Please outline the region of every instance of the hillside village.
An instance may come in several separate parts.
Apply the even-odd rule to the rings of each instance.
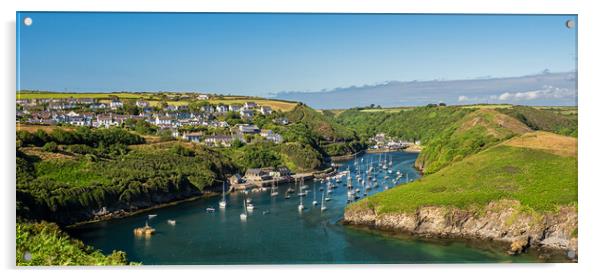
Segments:
[[[178,105],[170,104],[165,102],[154,105],[142,98],[135,100],[130,99],[122,100],[117,97],[113,97],[109,100],[102,100],[95,98],[40,98],[16,99],[17,108],[16,117],[17,123],[41,125],[62,126],[84,126],[96,128],[107,128],[117,126],[132,125],[143,121],[163,134],[168,134],[174,138],[212,146],[229,147],[236,140],[246,143],[250,142],[252,137],[256,135],[276,144],[282,143],[283,139],[281,135],[270,130],[261,130],[257,125],[253,124],[253,119],[258,115],[269,116],[274,112],[270,106],[257,104],[251,101],[227,104],[220,103],[216,104],[209,103],[210,95],[199,94],[195,100]],[[285,116],[272,119],[275,124],[282,125],[290,124]],[[228,123],[227,118],[236,119],[237,124],[233,125]],[[211,134],[205,134],[203,130],[212,130]]]

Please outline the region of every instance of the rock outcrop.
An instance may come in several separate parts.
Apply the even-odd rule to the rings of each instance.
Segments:
[[[482,209],[477,211],[462,210],[454,208],[430,206],[423,207],[412,213],[379,213],[368,205],[351,207],[345,211],[344,220],[345,224],[368,226],[378,229],[405,232],[421,236],[493,240],[508,243],[508,252],[512,254],[518,254],[531,247],[566,251],[569,256],[577,257],[577,208],[570,206],[561,207],[555,212],[541,213],[521,210],[518,201],[505,200],[490,203]]]

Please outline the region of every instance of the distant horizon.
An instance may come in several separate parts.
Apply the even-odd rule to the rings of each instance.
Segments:
[[[188,91],[172,90],[145,90],[141,91],[123,90],[73,91],[62,91],[43,89],[32,89],[24,88],[22,89],[17,89],[17,93],[24,91],[31,92],[42,92],[65,93],[91,94],[98,93],[118,93],[122,92],[135,93],[180,93],[211,94],[215,95],[236,96],[258,97],[263,98],[270,98],[278,94],[287,93],[296,93],[300,91],[290,91],[286,90],[274,93],[269,93],[265,95],[256,95],[246,94],[243,92],[213,92],[202,90],[192,90]],[[532,73],[515,76],[487,76],[471,78],[457,79],[442,79],[420,80],[397,80],[377,81],[370,84],[361,84],[363,85],[352,84],[347,86],[334,88],[325,88],[319,91],[307,92],[302,92],[307,94],[316,93],[321,93],[325,91],[330,90],[354,88],[358,88],[372,86],[384,85],[397,82],[401,83],[418,82],[433,82],[446,81],[450,82],[457,81],[484,80],[515,78],[532,76],[536,76],[542,74],[543,70],[538,73]],[[553,74],[576,73],[579,71],[575,70],[567,70],[569,71],[548,72],[548,74]]]

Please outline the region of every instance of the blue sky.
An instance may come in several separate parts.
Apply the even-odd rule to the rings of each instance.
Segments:
[[[554,16],[455,15],[244,14],[96,13],[34,13],[24,12],[17,15],[18,89],[66,91],[202,91],[254,95],[266,95],[286,91],[312,92],[352,86],[359,86],[393,80],[472,79],[486,76],[505,77],[538,73],[545,69],[556,73],[576,70],[576,28],[567,29],[564,22],[577,16],[558,15]],[[30,27],[23,24],[23,17],[32,17],[33,23]]]

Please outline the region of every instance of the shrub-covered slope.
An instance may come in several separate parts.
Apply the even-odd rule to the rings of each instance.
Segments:
[[[19,266],[37,266],[58,265],[62,266],[73,265],[124,265],[128,263],[124,252],[114,250],[112,254],[105,256],[99,251],[85,245],[80,241],[69,237],[66,233],[62,232],[56,224],[42,222],[40,223],[17,223],[16,228],[16,264]]]

